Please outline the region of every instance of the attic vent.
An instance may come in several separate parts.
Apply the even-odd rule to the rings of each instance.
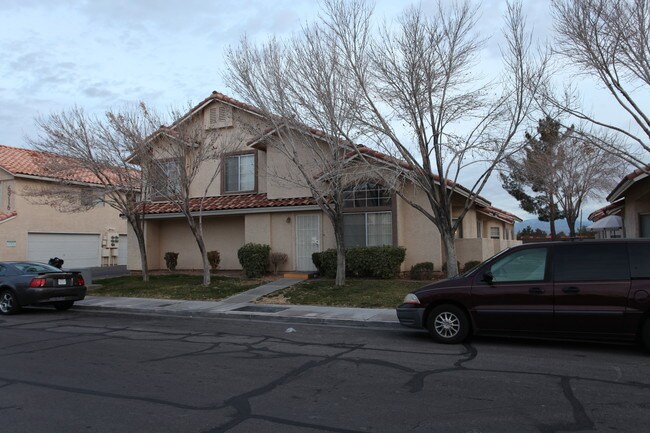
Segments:
[[[209,108],[206,114],[205,124],[207,129],[215,129],[229,127],[233,125],[232,114],[232,107],[225,105],[220,105],[218,106]]]

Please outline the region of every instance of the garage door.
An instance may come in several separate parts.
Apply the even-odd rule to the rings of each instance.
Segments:
[[[27,259],[47,263],[49,259],[55,256],[64,259],[64,268],[72,268],[100,266],[100,234],[63,234],[41,233],[28,233]]]
[[[127,265],[127,250],[128,252],[127,236],[125,235],[119,235],[118,250],[118,265]]]

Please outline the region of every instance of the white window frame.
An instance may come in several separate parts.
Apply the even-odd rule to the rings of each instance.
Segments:
[[[500,227],[496,226],[491,226],[490,229],[490,239],[501,239],[501,232]]]
[[[380,211],[378,212],[362,212],[348,213],[344,214],[344,218],[349,215],[349,216],[356,215],[364,215],[364,245],[361,247],[376,246],[382,246],[380,245],[368,245],[369,230],[368,229],[369,226],[368,221],[368,214],[386,214],[390,215],[391,224],[390,243],[381,245],[394,245],[394,236],[393,227],[394,229],[393,212],[391,211]]]

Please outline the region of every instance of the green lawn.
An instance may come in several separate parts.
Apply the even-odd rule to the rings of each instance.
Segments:
[[[216,301],[256,287],[264,283],[259,279],[245,279],[216,276],[211,276],[211,285],[207,287],[202,286],[202,276],[178,274],[174,275],[152,275],[148,283],[143,283],[141,276],[126,276],[97,280],[96,283],[102,286],[88,291],[88,295],[101,296],[132,297],[191,300],[207,300]]]
[[[344,287],[339,288],[334,285],[334,280],[322,279],[303,282],[264,297],[260,301],[264,303],[282,303],[304,305],[337,306],[371,308],[393,308],[400,304],[406,294],[428,284],[424,281],[384,280],[352,279],[348,278]]]

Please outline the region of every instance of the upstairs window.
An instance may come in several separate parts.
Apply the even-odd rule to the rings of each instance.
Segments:
[[[346,189],[343,194],[344,202],[343,204],[346,211],[357,209],[377,208],[379,207],[390,208],[392,201],[390,191],[378,184],[372,183],[362,183],[350,188]]]
[[[150,187],[152,198],[157,199],[162,199],[175,196],[181,191],[181,163],[180,159],[169,159],[167,160],[162,160],[154,161],[153,165],[151,168],[151,185]]]
[[[389,190],[378,184],[366,182],[358,184],[344,191],[344,238],[346,247],[393,245],[393,232],[392,199]]]
[[[232,155],[225,157],[224,178],[224,192],[230,193],[237,192],[251,192],[255,190],[255,153]]]

